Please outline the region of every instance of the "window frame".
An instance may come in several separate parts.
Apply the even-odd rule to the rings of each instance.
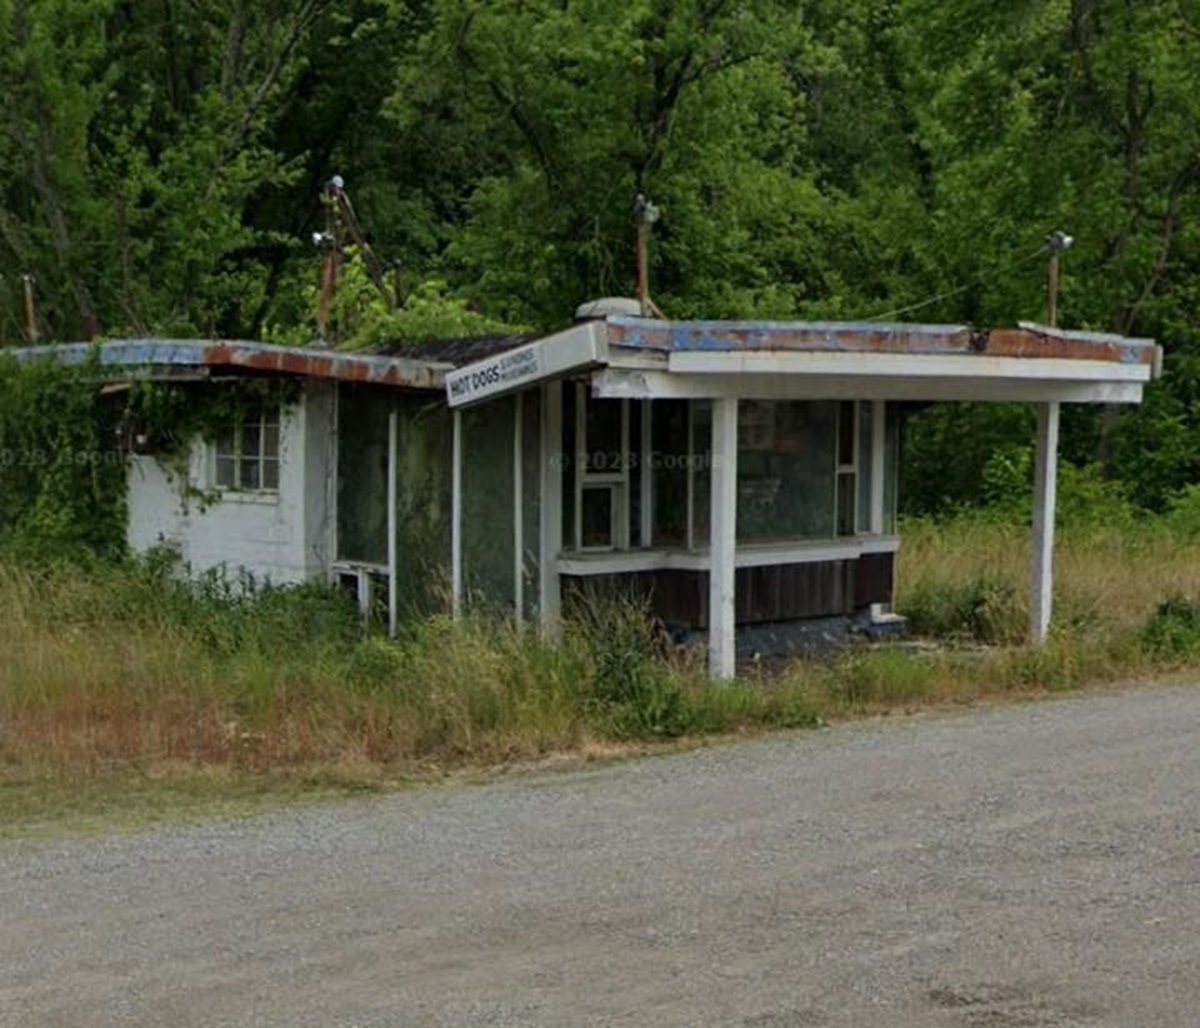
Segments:
[[[224,431],[211,440],[209,447],[210,459],[210,481],[214,489],[222,495],[261,498],[277,497],[280,492],[282,469],[283,415],[281,404],[275,402],[265,401],[238,418]],[[256,432],[258,441],[257,453],[251,454],[245,451],[247,429]],[[257,486],[243,486],[244,468],[255,465]],[[222,463],[229,461],[232,468],[231,481],[222,482]],[[274,454],[268,454],[268,429],[273,429],[275,436]],[[265,485],[267,467],[274,467],[274,485]]]

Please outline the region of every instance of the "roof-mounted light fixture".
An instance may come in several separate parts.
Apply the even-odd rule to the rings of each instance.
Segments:
[[[1057,327],[1057,315],[1059,284],[1060,256],[1074,244],[1074,237],[1061,230],[1056,230],[1047,237],[1046,241],[1049,257],[1047,297],[1047,324],[1051,327]]]

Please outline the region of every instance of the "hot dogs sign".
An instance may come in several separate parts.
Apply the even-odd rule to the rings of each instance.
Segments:
[[[445,380],[448,403],[452,407],[464,406],[492,397],[515,391],[554,377],[597,364],[599,345],[595,326],[588,324],[514,349],[447,373]]]

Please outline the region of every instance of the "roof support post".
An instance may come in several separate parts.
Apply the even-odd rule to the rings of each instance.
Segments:
[[[388,635],[394,639],[398,629],[398,554],[397,547],[398,513],[397,508],[399,419],[397,410],[393,409],[389,414],[388,425],[387,513],[388,597]]]
[[[874,536],[880,536],[884,534],[885,512],[886,424],[887,405],[884,400],[871,401],[871,425],[869,479],[869,515],[868,532]],[[889,611],[889,605],[877,603],[871,605],[870,613],[873,620],[878,620]]]
[[[562,548],[563,516],[563,425],[562,381],[553,381],[541,386],[540,453],[539,584],[538,606],[541,632],[544,638],[556,638],[560,628],[561,588],[557,562]]]
[[[713,679],[731,680],[735,673],[735,600],[738,402],[737,397],[723,397],[712,400],[712,440],[709,595],[709,672]]]
[[[1059,401],[1051,401],[1037,406],[1037,431],[1035,477],[1033,504],[1033,543],[1030,640],[1035,646],[1044,643],[1048,635],[1052,609],[1053,561],[1057,475],[1057,458],[1060,406]]]
[[[514,405],[513,457],[513,485],[514,599],[515,623],[519,625],[524,621],[524,483],[523,466],[524,392],[515,394]]]
[[[452,614],[455,619],[461,617],[463,601],[462,505],[462,457],[463,437],[462,412],[455,409],[452,420],[453,430],[452,434],[451,529],[451,586]]]

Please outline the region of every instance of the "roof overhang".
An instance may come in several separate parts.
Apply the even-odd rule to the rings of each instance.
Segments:
[[[904,401],[979,401],[1101,403],[1139,403],[1144,386],[1161,371],[1161,349],[1149,340],[1023,324],[1014,329],[982,331],[959,325],[881,325],[866,323],[674,322],[618,316],[585,324],[447,374],[447,400],[455,408],[527,388],[564,375],[590,371],[593,391],[598,397],[636,399],[738,397],[769,399],[874,399]]]
[[[96,359],[101,370],[115,377],[144,380],[205,380],[221,374],[269,374],[298,376],[421,390],[440,390],[452,365],[400,357],[281,346],[255,342],[138,339],[28,347],[11,351],[18,360],[50,359],[66,365],[82,365]]]

